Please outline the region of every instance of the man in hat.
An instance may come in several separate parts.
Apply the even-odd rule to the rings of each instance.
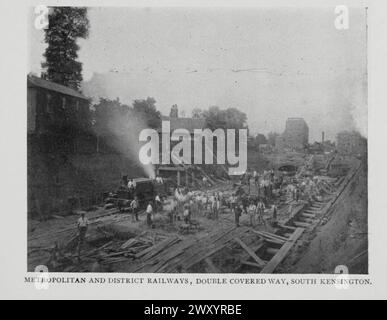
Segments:
[[[150,228],[152,225],[152,221],[153,209],[152,204],[153,203],[149,202],[147,207],[146,210],[147,224]]]
[[[78,236],[78,259],[80,259],[81,247],[84,241],[88,227],[89,223],[89,221],[85,216],[85,212],[83,211],[82,210],[80,214],[81,216],[77,222],[77,228],[79,233]]]
[[[132,217],[132,221],[139,221],[138,214],[138,209],[139,205],[137,196],[136,195],[132,201],[131,200],[130,206]]]

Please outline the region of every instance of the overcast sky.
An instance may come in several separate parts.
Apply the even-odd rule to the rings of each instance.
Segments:
[[[90,36],[85,40],[80,40],[79,60],[83,63],[84,77],[87,82],[83,93],[95,97],[119,97],[121,101],[127,103],[150,96],[156,99],[158,109],[164,114],[168,114],[171,106],[176,103],[188,117],[194,107],[205,108],[214,105],[224,108],[237,107],[247,114],[249,127],[253,133],[274,131],[283,132],[287,117],[303,117],[310,127],[310,142],[321,139],[321,131],[325,131],[326,139],[333,139],[339,130],[357,128],[365,135],[367,130],[366,14],[363,8],[349,8],[349,30],[336,30],[334,23],[335,16],[333,7],[329,8],[224,9],[198,8],[90,8],[88,14],[90,22]],[[40,65],[45,46],[42,32],[31,27],[29,66],[31,71],[40,74]],[[31,22],[34,17],[31,11]]]

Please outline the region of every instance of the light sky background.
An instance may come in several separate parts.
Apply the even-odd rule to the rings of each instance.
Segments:
[[[321,132],[325,130],[325,138],[334,140],[337,133],[342,130],[358,129],[363,135],[367,136],[367,78],[366,13],[364,8],[349,8],[349,30],[337,30],[334,25],[334,8],[156,8],[96,8],[89,8],[90,34],[86,40],[80,39],[79,59],[83,64],[85,83],[82,91],[95,99],[99,97],[119,98],[122,102],[130,104],[134,99],[141,99],[150,96],[156,99],[158,109],[165,115],[169,114],[170,107],[175,103],[188,117],[194,107],[205,109],[214,104],[222,108],[235,107],[246,113],[251,133],[283,132],[287,117],[303,117],[309,125],[310,141],[321,140]],[[29,28],[29,70],[40,75],[44,49],[43,31]],[[31,9],[31,25],[35,16]]]

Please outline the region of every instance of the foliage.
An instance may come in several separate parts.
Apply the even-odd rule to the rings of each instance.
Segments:
[[[94,106],[94,115],[93,120],[95,132],[99,135],[117,135],[132,131],[131,128],[135,122],[137,126],[143,123],[143,127],[158,128],[161,124],[161,119],[159,111],[157,111],[155,104],[156,103],[155,99],[149,97],[145,100],[136,100],[133,102],[133,106],[129,106],[120,102],[118,98],[114,100],[104,98],[100,98],[99,103]]]
[[[256,144],[258,145],[267,144],[268,142],[266,137],[265,136],[265,135],[258,133],[255,138]]]
[[[133,103],[133,107],[134,111],[138,117],[146,122],[147,126],[150,128],[158,129],[161,125],[161,115],[159,111],[157,111],[156,106],[156,101],[154,98],[148,97],[147,99],[137,100],[136,99]]]
[[[48,17],[49,21],[49,25],[45,32],[45,41],[48,45],[45,51],[44,56],[46,60],[42,65],[45,71],[44,74],[47,79],[78,90],[82,79],[82,63],[77,60],[79,47],[76,42],[78,38],[88,38],[89,22],[87,16],[87,8],[79,7],[52,7]]]
[[[194,108],[192,111],[192,118],[203,118],[204,114],[203,116],[203,110],[199,108]]]
[[[170,117],[175,118],[179,117],[178,116],[178,107],[175,103],[174,105],[172,105],[170,112]]]
[[[104,98],[100,98],[99,104],[94,105],[94,115],[93,119],[95,131],[98,135],[106,135],[113,134],[117,130],[122,130],[124,133],[129,123],[129,118],[133,112],[133,108],[130,107],[124,104],[121,104],[118,98],[114,100]]]
[[[211,106],[209,109],[203,112],[203,115],[206,120],[206,124],[210,129],[214,130],[218,128],[227,129],[240,129],[247,128],[246,122],[247,118],[246,114],[242,112],[235,108],[221,109],[217,106]]]

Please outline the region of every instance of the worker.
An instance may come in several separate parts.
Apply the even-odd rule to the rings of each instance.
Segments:
[[[253,175],[254,183],[256,188],[259,188],[259,176],[257,171],[255,170],[254,169]]]
[[[177,187],[175,190],[174,194],[176,199],[179,200],[181,197],[181,193],[179,188]]]
[[[250,195],[251,191],[251,184],[250,186],[251,178],[251,174],[248,170],[245,175],[246,175],[246,183],[248,187],[248,192]]]
[[[239,227],[240,226],[239,221],[242,211],[241,206],[237,205],[236,205],[231,209],[234,211],[235,221],[236,227]]]
[[[253,202],[251,202],[248,208],[248,212],[250,220],[250,225],[253,227],[255,224],[255,217],[257,210],[256,204],[255,206]]]
[[[202,180],[203,182],[203,186],[206,187],[210,186],[210,183],[209,185],[207,177],[204,176]]]
[[[132,200],[130,204],[130,208],[132,216],[132,221],[139,221],[138,214],[138,210],[139,204],[137,198],[137,196],[135,196],[133,200]]]
[[[301,193],[299,188],[297,186],[295,193],[296,193],[295,197],[297,202],[299,201],[300,195]]]
[[[155,201],[155,212],[158,212],[159,209],[163,210],[162,209],[162,202],[160,197],[159,194],[156,194]]]
[[[83,211],[81,212],[81,216],[78,220],[77,223],[78,233],[79,231],[78,240],[78,259],[80,259],[81,247],[84,241],[88,227],[89,223],[89,221],[85,216],[85,212]]]
[[[195,198],[196,205],[197,209],[197,215],[202,214],[202,213],[203,208],[202,197],[201,193],[198,193]]]
[[[235,209],[236,203],[236,195],[234,194],[232,194],[229,200],[230,205],[230,209],[233,209],[231,210]]]
[[[170,209],[168,213],[170,223],[173,224],[174,220],[176,220],[176,202],[174,198],[172,198],[170,202]]]
[[[278,208],[276,204],[274,203],[273,202],[272,209],[272,223],[274,227],[277,223],[277,216]]]
[[[202,203],[201,208],[202,206],[202,216],[205,216],[206,215],[207,207],[208,197],[207,195],[203,193],[201,199]]]
[[[258,217],[258,221],[260,224],[264,223],[263,215],[264,213],[265,206],[262,200],[260,199],[257,204],[257,211]]]
[[[217,219],[218,219],[219,215],[220,205],[221,205],[220,198],[219,194],[216,194],[214,198],[213,208],[214,218]]]
[[[146,210],[147,221],[147,225],[150,227],[152,226],[152,222],[153,208],[151,202],[149,202],[147,207]]]
[[[249,200],[247,196],[243,196],[241,200],[242,201],[243,209],[244,209],[243,211],[247,213],[248,208],[249,204]]]
[[[183,215],[184,221],[187,224],[191,223],[190,222],[190,213],[189,206],[186,204],[184,207]]]

